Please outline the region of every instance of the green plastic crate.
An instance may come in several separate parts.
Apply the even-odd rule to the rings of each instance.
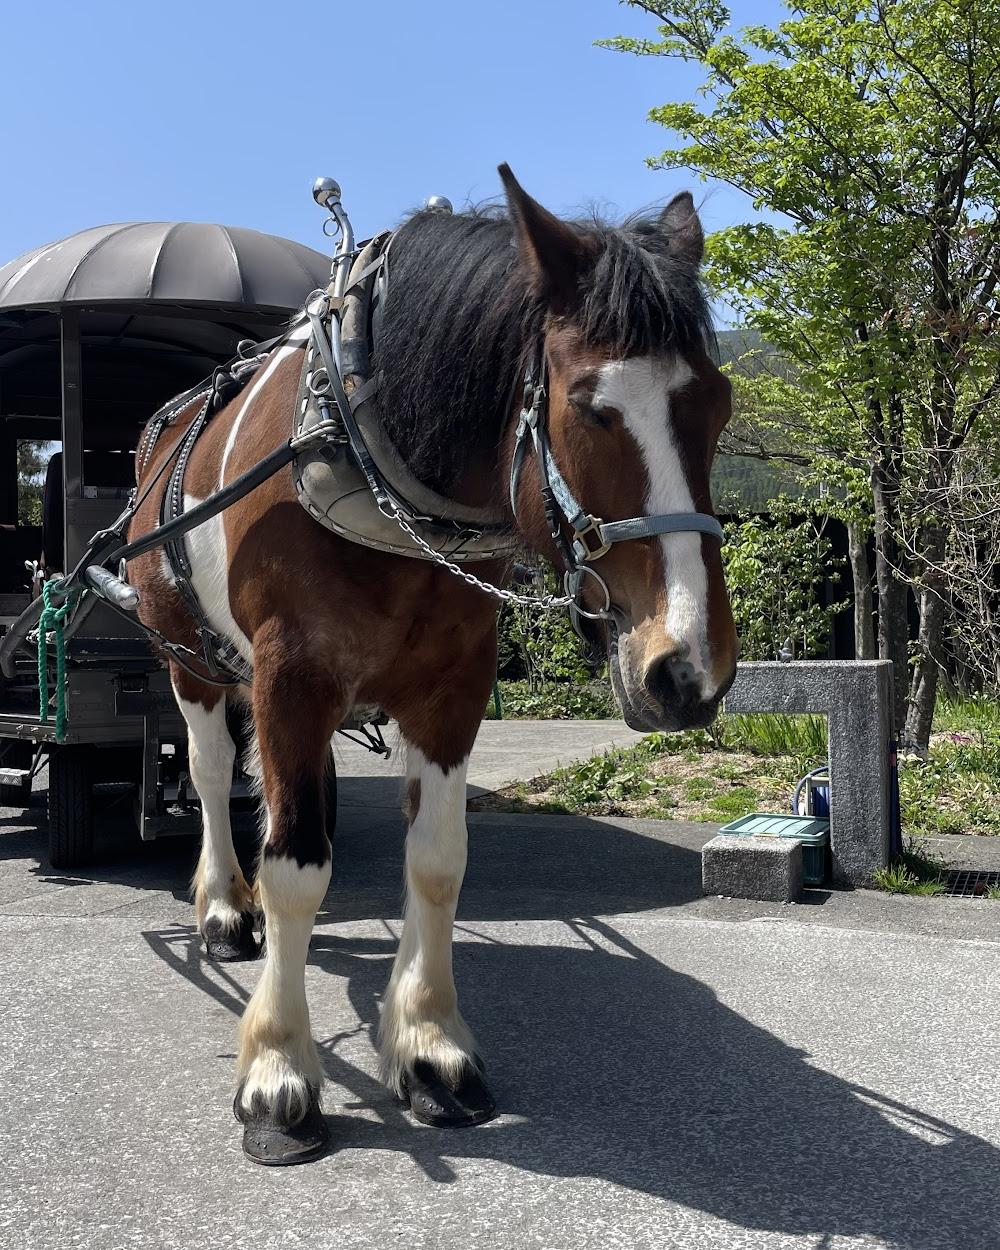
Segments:
[[[803,880],[806,885],[821,885],[827,877],[827,852],[829,844],[829,820],[824,818],[766,813],[753,813],[728,823],[719,829],[720,834],[744,837],[757,836],[798,839],[802,844],[803,864]]]

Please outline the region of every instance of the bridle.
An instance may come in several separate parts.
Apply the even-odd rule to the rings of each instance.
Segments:
[[[608,584],[592,564],[607,554],[616,543],[672,533],[704,533],[723,541],[724,531],[716,517],[700,512],[683,512],[648,515],[608,522],[586,511],[577,500],[557,464],[549,439],[548,416],[547,360],[543,346],[527,368],[524,378],[522,404],[515,436],[509,487],[510,506],[516,521],[520,479],[529,449],[534,451],[540,477],[543,506],[550,533],[564,561],[564,586],[574,627],[580,632],[577,618],[614,621],[615,613]],[[596,580],[605,601],[595,612],[581,605],[585,578]]]

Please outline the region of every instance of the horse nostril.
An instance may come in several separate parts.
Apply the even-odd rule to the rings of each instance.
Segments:
[[[700,681],[694,666],[682,656],[675,654],[660,657],[651,664],[646,672],[645,683],[651,694],[664,706],[690,703],[700,698]]]

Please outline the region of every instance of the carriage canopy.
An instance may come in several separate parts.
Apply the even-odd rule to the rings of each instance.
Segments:
[[[195,383],[234,355],[240,340],[268,338],[277,332],[312,290],[328,285],[330,257],[296,242],[246,228],[187,222],[138,222],[94,227],[38,248],[0,267],[0,529],[12,551],[0,554],[0,582],[19,578],[24,559],[36,553],[42,535],[26,533],[31,520],[18,514],[17,445],[27,440],[60,455],[47,473],[49,492],[65,503],[65,550],[59,553],[66,563],[104,520],[102,503],[131,484],[131,453],[145,420],[167,399]]]

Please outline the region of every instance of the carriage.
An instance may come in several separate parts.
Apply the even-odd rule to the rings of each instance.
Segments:
[[[157,408],[239,355],[240,345],[278,335],[312,290],[328,285],[330,257],[296,242],[248,229],[184,222],[98,226],[30,252],[0,268],[0,629],[4,633],[0,698],[0,803],[24,805],[36,772],[48,762],[49,857],[56,868],[82,865],[93,852],[93,788],[109,782],[133,786],[138,833],[143,840],[198,830],[198,800],[187,774],[187,735],[167,677],[140,627],[91,595],[65,644],[67,729],[59,742],[54,722],[40,715],[37,662],[31,647],[43,577],[74,568],[94,534],[123,513],[135,483],[134,454],[143,425]],[[351,721],[368,745],[384,751],[379,726],[385,719],[372,708]]]

